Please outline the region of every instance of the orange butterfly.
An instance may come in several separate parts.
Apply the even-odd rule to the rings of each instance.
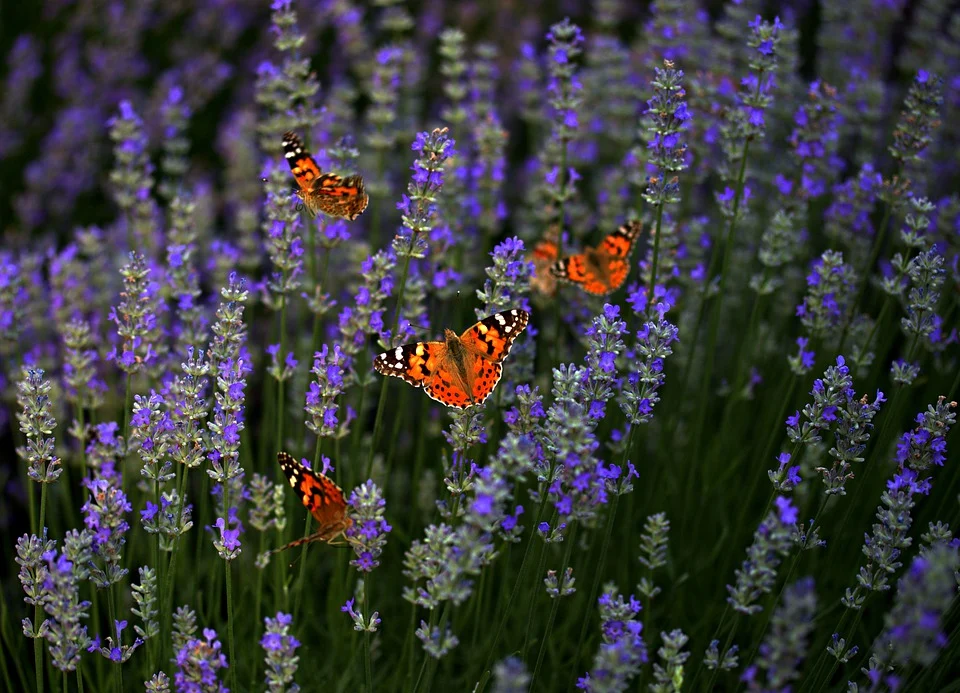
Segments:
[[[342,489],[328,477],[322,473],[313,471],[285,452],[278,452],[277,460],[288,481],[299,497],[302,503],[311,513],[318,524],[318,528],[314,533],[291,542],[281,547],[270,551],[270,555],[305,544],[317,541],[330,542],[352,526],[352,520],[346,513],[346,501]]]
[[[530,279],[531,288],[540,295],[548,298],[554,296],[557,290],[557,278],[551,273],[550,269],[556,262],[559,256],[559,227],[554,225],[546,232],[541,240],[536,243],[530,253],[526,256],[526,260],[534,264],[534,271]]]
[[[642,229],[642,222],[632,221],[623,225],[605,238],[597,248],[586,247],[582,253],[560,259],[550,267],[550,273],[560,280],[575,284],[588,293],[600,296],[609,294],[621,287],[630,273],[630,258]]]
[[[358,175],[346,178],[333,174],[322,172],[314,159],[294,132],[286,132],[283,137],[283,145],[284,155],[299,186],[297,194],[303,201],[308,210],[314,215],[321,212],[330,216],[354,220],[366,209],[369,199],[364,190],[363,178]]]
[[[525,310],[514,309],[492,315],[478,322],[459,335],[449,329],[445,329],[445,341],[420,342],[399,346],[376,357],[374,364],[375,369],[382,374],[401,378],[415,387],[423,387],[428,396],[450,407],[461,409],[481,403],[493,392],[502,374],[501,364],[508,354],[515,340],[528,324],[529,315]]]

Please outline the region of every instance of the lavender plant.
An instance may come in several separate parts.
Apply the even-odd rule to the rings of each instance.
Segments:
[[[659,0],[642,9],[620,0],[551,3],[203,1],[193,3],[57,2],[3,16],[0,66],[0,526],[13,570],[0,577],[0,689],[15,691],[478,691],[947,690],[958,677],[956,400],[960,398],[960,161],[957,157],[960,17],[948,1],[728,2],[719,6]],[[313,160],[298,163],[314,194],[341,198],[347,176],[364,177],[370,208],[354,220],[303,217],[280,139],[291,130],[309,145]],[[482,406],[446,407],[413,386],[473,389],[493,389]],[[622,287],[598,297],[579,288],[614,287],[604,275],[555,292],[550,267],[560,260],[571,277],[626,271]],[[460,341],[426,341],[502,312],[530,317],[518,338],[484,321]],[[342,531],[265,563],[259,556],[315,532],[317,522]],[[603,240],[621,224],[642,220],[633,255]],[[278,449],[309,463],[289,482],[275,461]],[[397,355],[389,383],[371,366],[382,351]]]

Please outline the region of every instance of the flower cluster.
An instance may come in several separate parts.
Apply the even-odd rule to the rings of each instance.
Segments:
[[[329,346],[324,344],[319,352],[315,353],[311,370],[316,379],[310,383],[306,395],[306,404],[304,409],[310,417],[306,424],[307,428],[320,438],[331,437],[338,433],[338,414],[339,404],[337,400],[344,390],[344,374],[348,359],[339,345],[335,345],[331,356]]]
[[[203,629],[203,639],[190,637],[176,650],[175,659],[177,671],[173,677],[177,690],[201,690],[213,693],[227,693],[228,689],[218,680],[219,671],[228,667],[226,655],[221,652],[221,644],[214,629]]]
[[[691,116],[684,99],[686,94],[682,86],[684,71],[675,69],[671,61],[665,61],[663,68],[656,68],[653,83],[654,95],[648,102],[647,118],[651,122],[648,127],[647,148],[651,152],[647,163],[649,173],[646,177],[646,188],[642,197],[651,205],[658,206],[679,202],[679,183],[676,174],[688,167],[685,161],[687,147],[682,138],[682,132],[690,126]]]
[[[747,558],[735,572],[736,584],[726,586],[730,596],[726,599],[733,609],[746,615],[752,615],[760,612],[763,608],[756,602],[761,596],[771,591],[776,581],[776,571],[782,559],[788,552],[792,544],[792,535],[798,512],[788,497],[779,496],[776,500],[776,509],[767,514],[755,533],[753,544],[747,549]]]
[[[842,253],[834,251],[826,251],[814,262],[812,270],[806,277],[808,290],[803,302],[796,307],[796,314],[812,338],[823,339],[832,335],[837,329],[846,325],[852,306],[857,285],[856,273],[850,265],[844,263]]]
[[[741,681],[745,682],[748,691],[784,690],[800,677],[799,666],[806,654],[814,624],[817,602],[813,579],[808,577],[799,580],[785,589],[781,603],[771,618],[770,630],[759,648],[756,662],[747,667],[741,676]]]
[[[637,617],[641,609],[640,603],[631,595],[626,601],[613,584],[605,586],[604,592],[598,599],[601,621],[602,642],[595,656],[592,670],[577,680],[577,688],[587,691],[620,691],[627,690],[629,683],[639,672],[641,667],[648,659],[647,649],[642,637],[643,624]]]
[[[650,305],[649,317],[637,333],[635,347],[627,352],[627,360],[630,365],[622,389],[620,407],[631,426],[650,422],[653,417],[653,410],[660,399],[658,391],[665,381],[664,360],[674,352],[671,345],[678,340],[679,329],[664,317],[671,307],[669,295],[662,287],[656,286],[654,293],[654,301]]]
[[[379,565],[379,559],[387,540],[386,536],[392,529],[384,517],[386,503],[382,491],[372,480],[368,480],[351,493],[348,504],[351,509],[350,516],[353,522],[346,532],[357,557],[349,562],[362,573],[370,572]]]
[[[299,662],[299,657],[296,652],[300,645],[299,640],[290,633],[292,621],[292,615],[278,612],[275,618],[265,617],[266,631],[260,641],[261,646],[265,650],[266,678],[267,690],[271,693],[296,693],[301,689],[293,681]]]
[[[130,263],[120,269],[125,288],[120,292],[121,302],[109,313],[109,319],[116,324],[120,344],[108,354],[107,358],[115,359],[118,367],[131,376],[160,359],[159,330],[156,313],[156,300],[157,286],[148,279],[150,272],[144,255],[136,252],[130,252]]]
[[[56,481],[62,473],[60,458],[54,453],[55,439],[49,436],[58,424],[52,414],[50,395],[52,385],[50,381],[44,378],[44,370],[23,368],[23,377],[17,387],[17,401],[22,410],[17,415],[20,425],[20,430],[26,438],[26,445],[17,449],[17,455],[28,464],[28,477],[38,483],[48,484]]]

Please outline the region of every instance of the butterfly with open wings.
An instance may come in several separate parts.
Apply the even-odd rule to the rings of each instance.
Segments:
[[[526,327],[529,321],[529,314],[520,308],[494,314],[478,322],[459,335],[446,328],[444,341],[421,342],[399,346],[374,358],[374,367],[380,373],[402,379],[415,387],[423,387],[428,396],[450,407],[461,409],[482,403],[493,392],[502,374],[502,364],[517,337]]]

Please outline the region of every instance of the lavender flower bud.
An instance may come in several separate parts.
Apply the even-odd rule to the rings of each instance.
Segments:
[[[266,631],[260,641],[261,646],[265,650],[266,678],[267,690],[271,693],[297,693],[300,689],[298,685],[293,682],[300,658],[295,654],[301,643],[290,633],[292,621],[291,615],[278,612],[275,618],[265,617]]]
[[[740,568],[735,571],[736,585],[727,585],[729,596],[727,600],[734,610],[747,615],[752,615],[761,611],[762,607],[755,603],[762,595],[770,592],[776,581],[776,570],[782,559],[789,551],[792,544],[791,537],[797,517],[797,511],[788,498],[777,497],[777,511],[771,511],[761,523],[754,535],[754,541],[747,551],[747,557]]]
[[[26,445],[17,449],[18,456],[28,464],[28,477],[38,483],[54,483],[62,472],[60,465],[60,459],[55,453],[55,438],[49,436],[58,424],[52,414],[49,394],[52,387],[51,381],[44,379],[44,371],[40,369],[32,369],[24,367],[22,371],[22,378],[17,387],[17,401],[21,409],[17,416],[20,426],[20,430],[26,438]]]
[[[943,619],[956,594],[956,584],[954,573],[960,565],[956,547],[940,545],[934,547],[923,557],[918,556],[914,558],[908,571],[899,581],[893,607],[884,616],[885,627],[875,642],[873,649],[874,655],[883,661],[902,667],[914,663],[927,667],[936,660],[947,641],[946,633],[942,630]],[[871,660],[871,671],[876,668]]]
[[[50,618],[45,621],[41,629],[43,636],[47,639],[53,665],[64,672],[75,671],[80,661],[82,652],[90,643],[86,626],[82,626],[80,620],[88,617],[87,610],[91,602],[80,600],[80,579],[74,568],[74,564],[66,554],[57,555],[56,550],[50,550],[44,553],[44,558],[47,562],[47,570],[44,585],[44,608]]]
[[[173,647],[175,651],[181,650],[189,641],[195,638],[197,630],[196,617],[196,613],[191,609],[185,605],[176,608],[173,617],[173,631],[172,635]]]
[[[653,665],[655,683],[650,685],[650,690],[656,693],[673,693],[679,686],[678,682],[684,681],[684,663],[689,657],[690,653],[681,651],[689,639],[681,630],[677,629],[668,633],[661,632],[662,646],[656,651],[663,664],[657,663]]]
[[[184,134],[191,116],[191,110],[184,100],[182,87],[174,85],[169,90],[161,108],[161,114],[163,125],[163,153],[160,164],[162,179],[157,192],[167,200],[173,200],[178,193],[189,167],[188,155],[190,147],[189,139]]]
[[[27,596],[23,599],[28,605],[37,606],[43,606],[46,599],[44,584],[48,578],[48,568],[43,561],[43,556],[56,549],[56,541],[46,539],[46,529],[44,529],[44,536],[42,540],[35,535],[24,535],[18,539],[16,544],[17,556],[15,560],[20,567],[18,577]],[[41,637],[41,623],[33,624],[28,617],[22,620],[24,635],[29,638]]]
[[[129,375],[136,374],[159,359],[159,328],[156,317],[156,285],[148,280],[150,271],[143,254],[131,251],[129,264],[123,266],[120,271],[124,284],[120,304],[110,310],[109,319],[117,325],[117,333],[120,339],[120,344],[109,352],[107,358],[115,359],[118,367]]]
[[[808,292],[803,301],[796,309],[796,314],[810,335],[815,338],[827,337],[847,323],[849,312],[853,307],[857,285],[856,273],[850,265],[844,263],[842,253],[827,250],[814,264],[812,272],[807,276]]]
[[[939,116],[943,101],[942,90],[942,78],[932,75],[925,70],[919,70],[904,102],[904,109],[893,132],[894,144],[888,149],[894,158],[902,164],[918,161],[922,153],[933,139],[933,131],[941,125]]]
[[[365,619],[362,611],[354,609],[355,599],[350,599],[341,607],[341,611],[348,614],[353,622],[355,631],[373,633],[377,632],[380,623],[379,612],[373,612],[369,619]],[[359,580],[357,587],[358,591],[362,591],[363,580]]]
[[[228,667],[227,657],[221,652],[221,644],[214,629],[203,629],[203,639],[191,638],[175,652],[175,661],[177,668],[174,679],[177,690],[202,690],[214,693],[226,693],[227,690],[217,678],[219,671]]]
[[[345,531],[357,557],[349,562],[362,573],[368,573],[379,565],[379,558],[387,541],[386,536],[392,529],[384,517],[386,503],[382,491],[371,479],[351,492],[348,504],[353,525]]]
[[[801,677],[799,668],[806,655],[815,620],[817,602],[813,579],[808,577],[799,580],[785,589],[782,601],[772,616],[768,633],[759,647],[759,653],[756,662],[747,668],[741,677],[750,691],[784,690]]]
[[[320,351],[315,353],[311,371],[317,379],[311,382],[306,394],[306,405],[304,409],[310,417],[306,424],[307,428],[320,438],[334,436],[338,429],[339,421],[337,415],[339,407],[337,400],[344,390],[344,368],[348,360],[339,345],[335,345],[331,356],[329,348],[325,343]]]
[[[438,627],[430,627],[426,622],[421,620],[420,626],[415,632],[416,637],[423,643],[424,651],[430,656],[436,659],[440,659],[459,644],[459,640],[448,627],[442,630]]]
[[[614,584],[604,585],[604,592],[598,599],[601,621],[601,633],[602,641],[595,656],[592,670],[576,681],[577,688],[586,691],[627,691],[630,683],[648,660],[647,648],[642,638],[643,625],[637,617],[641,609],[640,603],[631,596],[625,601]]]
[[[126,542],[125,535],[130,526],[123,517],[133,509],[119,485],[120,480],[118,475],[114,477],[104,477],[84,481],[91,494],[88,500],[81,509],[84,514],[86,527],[94,532],[93,551],[94,555],[99,561],[91,567],[91,579],[98,588],[106,588],[118,582],[127,574],[128,570],[120,566],[122,549]]]
[[[140,584],[132,586],[133,598],[138,608],[132,609],[132,613],[140,618],[143,626],[133,626],[137,635],[145,641],[160,634],[157,606],[157,582],[156,571],[149,567],[144,566],[139,568]]]
[[[145,682],[145,693],[171,693],[169,677],[163,672],[161,671],[156,674],[148,681]]]
[[[739,666],[739,647],[735,644],[731,646],[723,653],[722,658],[719,648],[719,640],[714,639],[710,643],[705,652],[703,663],[708,670],[715,670],[719,668],[722,671],[729,671]]]
[[[495,664],[493,668],[493,693],[527,693],[529,689],[530,676],[523,661],[517,657],[511,656]]]
[[[126,620],[114,620],[114,628],[116,639],[112,636],[106,637],[106,645],[102,645],[100,635],[96,636],[87,648],[87,652],[99,652],[104,658],[121,665],[127,662],[139,646],[145,641],[138,636],[131,645],[123,644],[122,633],[126,628],[128,624]]]
[[[642,196],[649,205],[657,206],[679,202],[679,183],[676,174],[686,168],[685,156],[687,147],[682,138],[682,131],[690,126],[691,115],[684,100],[685,92],[682,86],[684,71],[674,69],[673,63],[665,59],[663,68],[655,68],[655,77],[652,83],[654,95],[648,102],[647,118],[650,124],[642,135],[650,155],[638,152],[636,159],[647,162],[647,173],[644,177],[646,187]]]

